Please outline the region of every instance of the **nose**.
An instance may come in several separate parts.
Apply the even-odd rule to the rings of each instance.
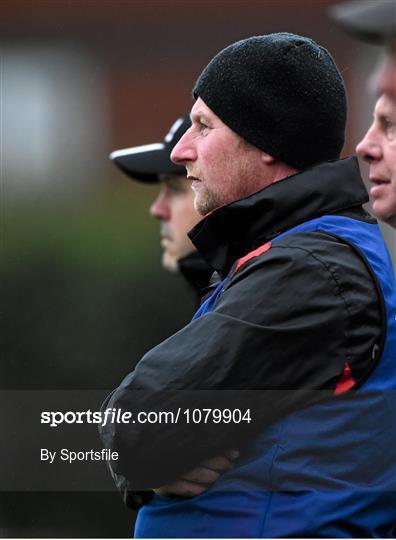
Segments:
[[[356,147],[356,152],[359,157],[370,163],[376,160],[381,159],[382,153],[381,146],[376,136],[374,126],[371,126],[362,140]]]
[[[167,221],[169,220],[171,215],[169,202],[163,187],[156,198],[153,202],[150,207],[150,215],[158,220]]]
[[[194,139],[192,132],[193,127],[191,127],[183,135],[175,146],[171,154],[171,160],[175,163],[179,165],[184,165],[187,163],[196,159],[196,152],[195,148]]]

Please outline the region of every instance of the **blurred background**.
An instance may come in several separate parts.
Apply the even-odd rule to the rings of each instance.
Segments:
[[[0,0],[1,63],[0,67],[1,147],[1,273],[3,336],[0,381],[2,390],[92,390],[113,388],[147,350],[182,326],[193,312],[193,301],[181,280],[161,269],[157,225],[147,213],[157,189],[128,181],[107,159],[113,149],[161,141],[174,119],[192,108],[191,89],[197,75],[217,51],[232,42],[251,35],[281,31],[295,32],[314,38],[331,51],[345,79],[349,96],[349,122],[344,156],[351,154],[369,125],[374,102],[367,85],[380,49],[356,41],[344,34],[327,16],[327,8],[336,2],[329,0],[47,0]],[[132,534],[134,517],[115,492],[59,492],[3,491],[0,495],[0,535],[4,537],[126,537]],[[383,228],[395,259],[395,236],[390,228]]]

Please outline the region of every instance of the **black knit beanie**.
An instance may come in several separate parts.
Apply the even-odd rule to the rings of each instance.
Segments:
[[[229,127],[247,141],[285,163],[298,169],[303,169],[320,162],[337,159],[343,147],[347,105],[343,80],[329,52],[308,38],[288,33],[276,33],[241,40],[225,48],[214,57],[200,75],[193,89],[194,98],[201,97],[207,106]]]

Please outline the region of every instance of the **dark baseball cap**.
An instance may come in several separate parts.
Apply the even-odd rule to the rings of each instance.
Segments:
[[[348,32],[365,41],[376,43],[381,43],[391,38],[396,36],[396,0],[351,0],[332,6],[329,10],[330,16],[342,26]]]
[[[123,172],[133,179],[147,183],[159,183],[161,174],[175,174],[186,175],[185,167],[174,164],[170,159],[170,154],[177,143],[191,125],[190,117],[187,115],[177,119],[172,125],[162,142],[122,149],[113,151],[109,157]]]

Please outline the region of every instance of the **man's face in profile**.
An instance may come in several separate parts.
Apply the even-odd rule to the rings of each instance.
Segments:
[[[187,234],[201,218],[194,207],[194,194],[191,188],[191,183],[185,176],[179,175],[162,175],[160,189],[157,197],[152,204],[150,208],[150,214],[160,221],[160,231],[161,245],[163,249],[162,263],[165,268],[171,271],[178,271],[178,260],[192,252],[195,248],[188,237]]]
[[[359,156],[369,163],[370,196],[372,203],[373,211],[377,217],[396,228],[396,37],[389,41],[385,57],[373,76],[371,84],[376,94],[380,96],[375,106],[373,122],[365,136],[356,149]]]
[[[373,211],[377,217],[396,228],[396,100],[389,95],[383,94],[376,103],[374,114],[374,121],[363,139],[358,145],[356,149],[359,156],[368,162],[369,170],[370,194],[373,206]]]
[[[261,151],[248,143],[232,130],[206,105],[202,99],[198,98],[192,109],[191,114],[192,125],[181,138],[174,148],[171,154],[172,161],[187,168],[187,177],[192,181],[192,188],[195,194],[195,207],[201,215],[205,215],[220,207],[258,191],[262,187],[261,161]]]

